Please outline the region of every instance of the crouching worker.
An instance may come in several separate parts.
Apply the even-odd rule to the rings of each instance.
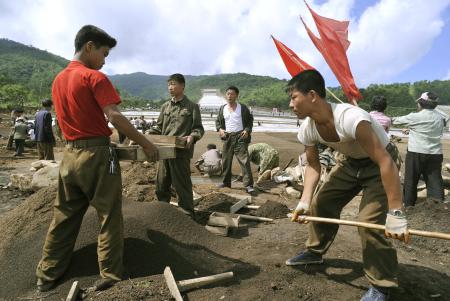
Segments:
[[[207,144],[207,151],[201,155],[201,157],[195,162],[195,166],[198,171],[202,174],[209,176],[220,176],[222,173],[222,157],[221,152],[217,149],[215,144]]]
[[[325,99],[325,85],[323,77],[315,70],[307,70],[292,78],[289,83],[287,90],[290,96],[290,108],[301,119],[305,119],[299,130],[298,139],[305,147],[308,162],[304,184],[304,190],[298,205],[293,214],[293,221],[297,220],[299,215],[310,215],[320,217],[339,219],[342,208],[354,198],[363,189],[358,221],[377,224],[385,224],[386,232],[364,228],[358,228],[361,240],[364,272],[371,285],[361,300],[388,300],[390,288],[398,287],[397,272],[397,260],[396,251],[383,235],[408,242],[409,236],[402,200],[400,181],[392,147],[384,130],[367,112],[358,107],[347,104],[328,103]],[[306,250],[286,261],[286,265],[303,265],[323,262],[322,257],[331,245],[338,231],[338,225],[332,224],[310,222],[309,227],[309,237],[306,243]],[[322,143],[345,155],[346,159],[333,168],[317,195],[313,199],[313,193],[318,182],[321,170],[316,143]]]
[[[86,25],[80,29],[75,38],[75,56],[66,68],[59,73],[53,82],[52,97],[61,130],[67,142],[60,167],[57,196],[54,205],[54,212],[43,249],[43,254],[36,271],[38,291],[49,291],[63,275],[69,266],[72,253],[84,215],[90,204],[96,209],[99,218],[100,230],[97,250],[100,278],[95,285],[97,290],[105,289],[122,279],[124,238],[123,233],[121,170],[113,149],[109,146],[111,133],[104,115],[117,129],[142,146],[150,161],[158,161],[158,149],[133,127],[127,119],[118,110],[117,106],[120,102],[120,98],[107,76],[98,71],[103,66],[111,48],[116,45],[116,40],[100,29],[91,25]]]

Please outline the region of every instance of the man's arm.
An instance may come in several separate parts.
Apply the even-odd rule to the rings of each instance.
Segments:
[[[308,164],[306,165],[305,172],[304,187],[299,203],[294,211],[291,221],[296,221],[299,215],[307,213],[316,187],[320,179],[321,167],[319,159],[319,155],[317,147],[315,146],[305,146],[305,151]]]
[[[379,166],[381,178],[387,197],[389,210],[394,210],[398,209],[403,211],[402,193],[401,188],[400,179],[398,175],[398,170],[396,165],[392,158],[380,141],[378,137],[373,130],[370,123],[366,121],[362,121],[357,125],[355,136],[356,136],[356,140],[362,147],[369,156],[371,160]],[[400,240],[409,241],[409,236],[406,230],[406,219],[405,221],[405,232],[401,234],[394,234],[386,230],[386,235]],[[388,228],[388,221],[386,224],[386,228]]]
[[[143,150],[149,159],[149,161],[158,161],[158,150],[156,146],[151,142],[142,134],[135,129],[134,127],[124,115],[122,115],[115,104],[111,104],[106,106],[102,108],[104,113],[113,126],[119,131],[138,144],[143,147]]]

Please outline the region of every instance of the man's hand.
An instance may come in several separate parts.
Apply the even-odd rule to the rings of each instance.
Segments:
[[[194,139],[190,134],[189,136],[185,136],[181,138],[184,139],[186,142],[185,148],[188,149],[190,149],[191,145],[194,143]]]
[[[220,130],[219,128],[219,134],[220,138],[224,138],[226,134],[225,130],[221,128]]]
[[[292,215],[291,220],[292,222],[309,223],[306,221],[298,221],[298,216],[301,215],[309,215],[309,211],[310,203],[309,201],[300,200],[297,206]]]
[[[155,162],[159,160],[159,154],[158,149],[154,144],[150,142],[151,143],[147,146],[142,148],[147,157],[150,162]]]
[[[410,241],[409,231],[408,230],[406,216],[396,216],[388,212],[385,227],[385,236],[389,238],[392,238],[397,239],[406,243]]]
[[[249,135],[247,131],[243,130],[240,135],[240,136],[242,139],[246,139],[248,136]]]

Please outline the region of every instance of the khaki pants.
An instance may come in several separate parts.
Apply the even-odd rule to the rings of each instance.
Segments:
[[[244,139],[240,138],[240,131],[235,133],[228,133],[223,143],[222,159],[223,165],[223,172],[224,176],[223,183],[229,186],[231,185],[232,170],[232,166],[233,156],[237,156],[236,157],[243,173],[243,183],[244,187],[251,186],[253,185],[253,178],[248,151],[248,143],[244,142]]]
[[[362,188],[363,194],[359,209],[358,221],[384,225],[388,208],[386,195],[381,180],[379,167],[369,159],[363,159],[357,160],[348,158],[337,165],[333,168],[324,184],[311,204],[311,215],[322,217],[339,219],[342,209]],[[398,284],[396,276],[398,267],[396,251],[384,236],[383,231],[363,228],[358,228],[362,246],[363,267],[366,276],[373,285],[381,287],[396,287]],[[306,243],[307,248],[314,253],[324,254],[331,245],[338,230],[338,225],[311,222],[309,228],[309,238]]]
[[[107,137],[93,139],[89,139],[90,143],[84,147],[74,146],[66,147],[60,167],[57,197],[55,201],[53,219],[50,225],[44,246],[42,258],[38,265],[36,272],[37,277],[50,281],[60,278],[69,266],[72,253],[82,221],[84,214],[90,204],[95,208],[99,217],[100,227],[97,250],[99,268],[101,277],[120,280],[122,276],[123,264],[123,226],[121,190],[122,190],[120,167],[116,160],[116,171],[113,175],[109,173],[110,165],[110,149],[104,142]],[[95,143],[96,139],[100,143]]]
[[[53,143],[51,143],[37,142],[37,148],[39,160],[54,160]]]
[[[192,213],[194,212],[193,199],[192,184],[190,174],[190,158],[174,158],[176,159],[159,160],[156,187],[156,194],[159,201],[169,202],[171,197],[171,185],[173,185],[177,193],[179,206]]]

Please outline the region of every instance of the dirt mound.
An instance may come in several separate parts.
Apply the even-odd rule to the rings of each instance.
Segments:
[[[203,196],[196,206],[200,211],[205,211],[214,212],[212,211],[229,213],[231,206],[237,202],[237,199],[222,193],[210,193]]]
[[[285,205],[275,201],[271,201],[269,200],[261,206],[255,213],[256,216],[271,218],[285,218],[290,211],[288,207]]]
[[[430,201],[426,201],[408,209],[407,212],[408,224],[410,228],[418,230],[438,232],[450,233],[450,204],[445,204],[441,202]],[[446,240],[429,238],[418,236],[413,236],[409,247],[416,248],[421,248],[438,253],[450,253],[450,242]]]
[[[149,202],[157,200],[155,192],[155,181],[157,170],[157,164],[155,163],[131,162],[131,164],[124,164],[124,167],[122,169],[122,178],[123,196],[128,200],[132,201],[145,202]]]
[[[16,237],[20,237],[23,239],[31,235],[42,227],[42,225],[48,225],[52,217],[52,210],[54,201],[56,197],[57,187],[58,186],[54,185],[42,189],[31,195],[22,203],[12,210],[3,215],[0,220],[0,245],[0,253]]]
[[[230,271],[245,271],[246,275],[250,276],[256,272],[256,268],[232,258],[234,243],[231,239],[218,237],[211,234],[173,206],[160,202],[143,203],[124,201],[123,208],[125,235],[124,264],[126,271],[126,275],[132,278],[147,277],[161,274],[166,266],[170,266],[177,279],[186,279]],[[19,235],[13,235],[5,251],[0,254],[0,265],[3,269],[0,278],[2,285],[0,292],[0,298],[13,299],[17,297],[32,294],[35,289],[35,279],[34,272],[42,252],[42,248],[49,222],[42,221],[40,216],[34,215],[28,215],[28,222],[38,226],[35,230],[25,236]],[[91,207],[85,215],[69,268],[54,290],[55,294],[46,298],[46,300],[59,300],[65,296],[73,280],[79,280],[82,287],[92,286],[94,281],[98,278],[98,268],[96,252],[99,225],[95,210]],[[28,212],[25,208],[31,202],[27,199],[22,210],[13,210],[17,217],[23,220],[18,212]],[[10,229],[14,233],[22,233],[25,228],[23,225],[21,231]],[[15,228],[15,223],[9,225]]]
[[[123,281],[117,284],[113,287],[105,291],[99,292],[90,292],[84,296],[83,300],[107,301],[124,300],[139,300],[152,301],[171,300],[173,299],[162,275],[154,276]]]

